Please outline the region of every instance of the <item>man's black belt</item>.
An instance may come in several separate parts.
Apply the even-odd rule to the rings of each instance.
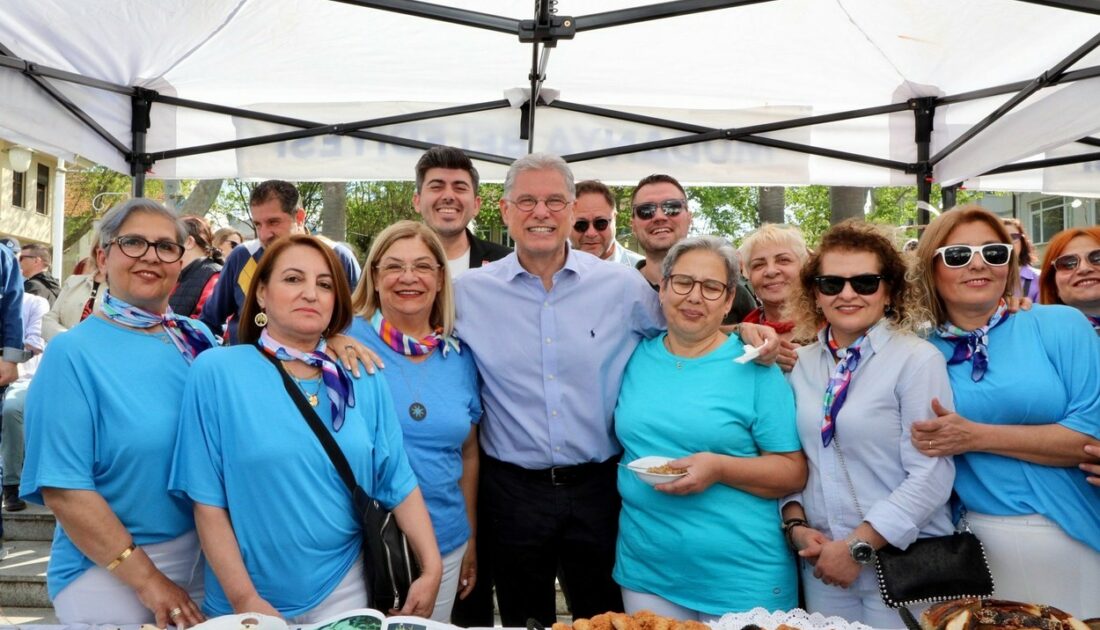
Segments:
[[[486,456],[487,463],[518,476],[531,480],[544,482],[554,486],[569,486],[577,484],[596,476],[609,468],[613,468],[621,458],[617,455],[606,461],[554,467],[542,469],[530,469]]]

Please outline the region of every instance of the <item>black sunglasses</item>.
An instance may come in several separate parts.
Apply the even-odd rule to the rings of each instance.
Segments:
[[[1082,257],[1076,254],[1070,254],[1057,257],[1052,264],[1055,269],[1059,271],[1071,271],[1077,269],[1080,265]],[[1084,256],[1085,260],[1093,266],[1100,267],[1100,248],[1089,252]]]
[[[1013,250],[1011,245],[1002,243],[995,243],[981,246],[961,245],[952,245],[941,247],[935,250],[935,255],[940,255],[945,265],[949,268],[958,268],[966,266],[970,263],[975,253],[980,253],[985,263],[991,266],[1002,266],[1008,263]]]
[[[666,216],[671,217],[676,216],[687,209],[687,204],[685,200],[679,199],[670,199],[659,202],[654,202],[638,204],[633,207],[634,214],[638,219],[645,220],[653,219],[656,215],[658,208],[662,209]]]
[[[579,233],[583,233],[587,231],[590,225],[594,226],[597,231],[603,231],[607,229],[610,224],[610,220],[605,218],[599,218],[591,221],[584,219],[577,220],[573,225],[573,229]]]
[[[871,295],[878,291],[883,276],[876,274],[864,274],[851,277],[845,277],[830,275],[820,275],[813,278],[818,291],[822,294],[828,296],[835,296],[842,292],[846,283],[850,283],[854,291],[860,295]]]

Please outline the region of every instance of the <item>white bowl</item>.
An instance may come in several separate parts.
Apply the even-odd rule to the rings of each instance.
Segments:
[[[653,486],[659,484],[672,482],[682,477],[686,476],[686,473],[674,474],[662,474],[647,472],[647,469],[664,465],[674,460],[674,458],[659,456],[647,456],[635,460],[625,465],[629,469],[642,481],[647,484]]]

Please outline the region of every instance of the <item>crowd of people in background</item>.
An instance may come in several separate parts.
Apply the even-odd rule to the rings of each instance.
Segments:
[[[465,626],[493,626],[495,597],[505,627],[556,621],[555,581],[560,583],[574,617],[644,609],[680,619],[713,620],[726,612],[800,607],[883,629],[902,625],[880,597],[873,566],[877,550],[968,527],[983,540],[1000,598],[1049,604],[1083,617],[1100,616],[1094,586],[1100,583],[1100,227],[1071,228],[1051,239],[1041,262],[1021,224],[972,205],[945,212],[925,227],[916,246],[902,248],[894,230],[851,220],[831,227],[811,249],[796,227],[764,224],[736,248],[724,238],[694,235],[688,194],[671,174],[648,175],[632,190],[630,230],[643,253],[624,248],[616,224],[617,198],[601,181],[578,181],[560,157],[536,153],[516,160],[507,173],[499,209],[515,250],[479,238],[470,227],[481,208],[478,171],[462,150],[435,146],[416,165],[413,205],[423,221],[400,221],[375,235],[362,266],[349,246],[303,233],[304,213],[294,185],[273,179],[256,186],[249,203],[257,238],[177,215],[151,199],[131,199],[103,216],[89,263],[60,284],[50,275],[48,247],[0,247],[3,414],[3,508],[15,512],[30,502],[46,504],[58,518],[47,575],[49,593],[61,623],[193,625],[212,615],[258,611],[306,624],[368,603],[359,517],[345,484],[309,424],[317,419],[342,451],[359,485],[395,515],[423,569],[399,611]],[[649,455],[667,456],[683,476],[651,488],[621,464]]]

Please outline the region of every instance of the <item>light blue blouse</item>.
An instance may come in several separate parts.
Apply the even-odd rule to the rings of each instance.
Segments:
[[[183,397],[179,435],[169,487],[177,496],[228,510],[244,563],[259,595],[288,617],[304,614],[321,603],[338,585],[361,552],[360,524],[347,489],[321,445],[288,394],[276,369],[254,346],[237,346],[206,351],[193,365]],[[402,446],[402,436],[383,377],[378,374],[353,380],[356,402],[340,431],[333,434],[365,492],[391,509],[403,501],[417,484]],[[233,610],[211,567],[206,566],[204,612],[209,616],[229,614]],[[321,403],[315,408],[325,425],[331,429],[331,408],[321,386]],[[311,393],[320,381],[302,381]]]

